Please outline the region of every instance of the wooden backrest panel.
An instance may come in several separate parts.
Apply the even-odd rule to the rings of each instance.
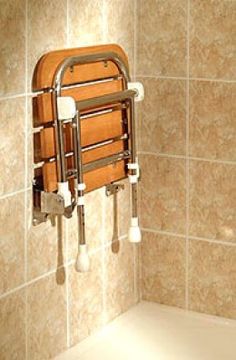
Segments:
[[[105,113],[100,115],[85,119],[81,120],[82,147],[88,146],[120,136],[123,132],[122,124],[121,119],[121,111],[117,110],[112,112]],[[54,127],[49,127],[47,128],[43,128],[37,136],[37,140],[35,142],[35,154],[37,154],[37,162],[46,159],[56,156],[56,151],[55,132]],[[67,123],[65,131],[65,149],[67,153],[73,150],[72,137],[72,131],[69,123],[68,125]],[[38,141],[38,137],[40,138]]]
[[[33,90],[46,90],[46,92],[39,94],[33,101],[34,127],[43,126],[43,129],[34,135],[35,162],[45,161],[41,170],[41,174],[43,185],[45,191],[57,191],[57,181],[56,161],[46,161],[50,158],[56,158],[55,132],[53,124],[54,119],[53,108],[53,98],[52,93],[47,90],[52,88],[55,74],[58,67],[63,61],[70,56],[76,56],[95,53],[108,52],[116,52],[128,67],[128,60],[123,50],[117,45],[103,45],[98,46],[76,49],[69,49],[51,52],[43,56],[39,61],[34,72],[33,85]],[[72,68],[67,70],[63,79],[63,86],[70,86],[62,89],[62,96],[71,96],[76,101],[84,100],[123,90],[123,82],[118,77],[119,71],[116,65],[110,61],[90,64],[77,65]],[[113,104],[96,110],[110,109],[109,112],[96,114],[81,120],[82,147],[93,145],[122,135],[124,131],[122,115],[122,111],[117,109]],[[84,174],[84,180],[87,186],[86,191],[103,186],[126,176],[125,161],[119,161],[118,163],[97,169]],[[121,152],[126,148],[125,141],[117,141],[90,150],[82,153],[83,164]],[[69,153],[73,150],[72,135],[70,124],[65,124],[64,129],[65,151]],[[73,161],[73,156],[66,158],[67,168],[71,170],[74,166]],[[73,189],[73,182],[71,179],[70,183]]]
[[[34,91],[42,89],[51,88],[53,84],[54,74],[55,76],[55,71],[59,64],[65,59],[70,56],[75,56],[98,53],[110,51],[115,52],[121,57],[124,62],[128,65],[128,61],[127,57],[125,53],[121,47],[115,44],[110,44],[108,45],[104,45],[80,48],[69,49],[63,50],[53,51],[44,55],[38,62],[34,72],[33,81],[32,87]],[[118,74],[118,68],[111,62],[107,62],[105,65],[103,61],[102,63],[81,65],[73,67],[73,71],[69,70],[66,72],[63,83],[64,85],[68,84],[72,84],[80,82],[85,82],[93,80],[115,76]]]

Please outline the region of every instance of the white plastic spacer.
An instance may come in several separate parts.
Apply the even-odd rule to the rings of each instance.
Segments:
[[[71,97],[66,97],[62,96],[64,97],[58,97],[57,100],[58,118],[60,120],[65,120],[74,118],[74,117],[76,114],[76,107],[75,100]]]
[[[81,272],[85,272],[89,271],[90,263],[88,254],[87,245],[86,244],[82,244],[80,245],[79,246],[79,250],[76,261],[75,266],[76,271]]]
[[[78,190],[81,191],[85,190],[86,188],[86,187],[85,183],[78,183]]]
[[[128,89],[133,90],[134,90],[138,93],[137,94],[135,97],[135,101],[138,102],[142,101],[144,98],[144,88],[142,83],[138,82],[128,82]]]
[[[138,176],[136,175],[128,175],[129,180],[130,184],[134,184],[138,182]]]
[[[127,165],[129,170],[136,170],[136,174],[131,175],[130,173],[129,177],[129,181],[131,184],[136,183],[137,183],[140,175],[139,165],[137,161],[137,158],[135,163],[128,163]]]
[[[139,168],[139,167],[138,163],[128,163],[128,169],[134,170],[138,170]]]
[[[67,182],[58,182],[58,191],[57,193],[63,197],[64,201],[65,207],[67,207],[71,205],[71,193],[69,189],[69,183]]]
[[[85,205],[85,201],[84,196],[78,196],[77,203],[78,207],[79,206]]]
[[[133,243],[136,243],[141,242],[141,233],[138,222],[138,218],[136,217],[132,217],[131,220],[131,225],[129,229],[128,236],[129,241]]]

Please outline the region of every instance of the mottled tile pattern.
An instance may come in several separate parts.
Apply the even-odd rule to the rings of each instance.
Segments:
[[[236,65],[236,44],[235,40],[236,36],[236,4],[235,0],[211,0],[207,1],[197,0],[192,0],[190,10],[191,17],[190,22],[190,75],[193,77],[227,79],[235,79],[236,75],[235,71]]]
[[[223,160],[236,160],[236,128],[235,124],[236,110],[236,105],[235,101],[236,95],[236,84],[232,83],[209,82],[197,81],[192,81],[190,84],[190,156]]]
[[[190,235],[194,236],[203,237],[210,239],[219,239],[225,241],[229,241],[236,242],[236,173],[236,165],[209,163],[211,162],[192,161],[190,165]]]
[[[25,334],[25,290],[21,290],[12,294],[0,299],[0,356],[1,360],[25,360],[25,345],[26,341]]]
[[[34,283],[27,288],[28,308],[27,329],[28,327],[28,359],[35,360],[49,359],[66,349],[66,296],[65,285],[58,285],[56,281],[56,274],[52,274]]]
[[[40,276],[46,273],[59,267],[63,267],[65,262],[64,229],[63,218],[57,217],[50,222],[50,219],[46,222],[36,226],[32,225],[32,194],[30,190],[28,193],[28,217],[27,240],[27,259],[28,263],[27,268],[27,279],[31,280],[36,277]]]
[[[142,78],[139,80],[143,83],[145,90],[145,100],[140,103],[138,112],[139,116],[139,138],[140,150],[154,152],[175,154],[176,155],[185,155],[186,123],[186,86],[185,81],[177,80],[146,78]]]
[[[26,139],[27,143],[27,160],[26,158],[27,164],[27,187],[31,187],[33,182],[34,176],[34,147],[33,140],[34,142],[33,135],[33,100],[32,96],[28,96],[27,99],[27,135]]]
[[[106,276],[106,322],[111,320],[123,312],[129,309],[136,301],[135,297],[134,284],[134,245],[130,243],[126,240],[121,241],[116,243],[116,248],[114,245],[107,248],[105,256]]]
[[[0,6],[1,10],[0,15],[0,54],[1,58],[0,65],[0,76],[1,80],[0,85],[0,96],[23,93],[25,90],[25,39],[25,0],[7,0],[9,1],[0,0]]]
[[[24,130],[25,120],[25,97],[0,101],[0,119],[1,117],[0,128],[1,139],[0,146],[0,172],[1,176],[0,187],[0,195],[13,192],[24,188],[24,176],[25,156],[24,152],[25,136]]]
[[[143,232],[142,255],[142,297],[144,300],[153,301],[168,305],[181,307],[185,307],[185,239],[169,236],[165,236],[153,233]]]
[[[70,345],[74,345],[88,336],[102,325],[103,318],[102,287],[102,250],[91,256],[90,272],[84,273],[79,273],[75,271],[74,265],[71,265],[69,269],[69,294],[70,312],[69,316],[70,322]]]
[[[192,310],[236,319],[236,303],[235,299],[236,289],[236,247],[232,246],[227,246],[192,240],[190,243],[189,279],[189,289],[190,309]]]
[[[129,227],[131,214],[130,201],[130,185],[128,179],[118,182],[123,185],[124,185],[124,189],[120,191],[116,194],[105,198],[105,241],[116,241],[119,237],[127,234]]]
[[[66,0],[30,0],[28,6],[28,90],[30,90],[32,81],[33,72],[39,58],[47,52],[54,50],[66,48]]]
[[[138,75],[147,75],[152,76],[156,75],[169,76],[186,76],[186,32],[187,0],[147,0],[149,1],[138,0],[138,50],[138,58],[137,71]]]
[[[143,227],[159,230],[170,231],[175,233],[184,234],[185,232],[185,160],[173,158],[153,156],[154,155],[142,155],[140,158],[142,172],[141,189],[140,199],[141,197],[141,222]]]
[[[103,240],[103,228],[102,230],[103,222],[103,203],[105,196],[105,189],[101,188],[85,195],[85,231],[86,239],[88,246],[89,250],[93,250],[98,248],[102,246]],[[73,260],[76,258],[78,246],[78,222],[77,213],[75,209],[72,219],[66,220],[68,225],[68,260]]]
[[[9,290],[18,286],[24,282],[24,195],[23,193],[0,200],[0,280],[0,295]]]
[[[103,42],[103,26],[105,26],[104,22],[103,13],[103,0],[69,0],[69,31],[68,35],[69,39],[69,47],[79,47],[84,46],[95,45]]]
[[[135,0],[105,0],[105,12],[107,17],[106,38],[106,42],[116,43],[123,47],[128,56],[131,70],[133,75],[134,69],[134,34],[135,30],[134,26],[135,8]]]

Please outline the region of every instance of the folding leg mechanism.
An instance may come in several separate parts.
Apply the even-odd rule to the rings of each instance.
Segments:
[[[87,56],[72,56],[63,61],[57,69],[54,80],[53,93],[55,134],[57,157],[57,169],[58,187],[57,194],[54,193],[50,200],[53,202],[58,203],[55,211],[62,214],[62,207],[71,211],[77,206],[78,228],[78,253],[75,266],[77,271],[84,272],[89,270],[89,258],[85,235],[85,207],[84,194],[86,187],[84,181],[84,173],[89,169],[90,171],[105,165],[114,164],[121,160],[128,161],[126,172],[128,176],[131,188],[132,209],[131,220],[128,236],[130,242],[136,243],[141,241],[141,233],[138,221],[137,198],[137,186],[139,178],[139,167],[136,153],[135,130],[135,101],[141,101],[144,96],[143,88],[142,84],[129,82],[129,74],[126,64],[121,61],[117,53],[107,53],[91,54]],[[121,152],[94,161],[87,164],[82,164],[83,154],[81,131],[81,113],[87,111],[94,112],[99,108],[103,108],[117,103],[124,104],[128,123],[128,133],[124,139],[126,139],[127,147]],[[75,101],[74,98],[67,96],[61,96],[63,78],[66,71],[73,66],[80,64],[95,63],[99,61],[111,61],[116,64],[122,77],[123,85],[123,90],[121,91],[91,98],[85,100]],[[74,184],[74,196],[69,184],[69,180],[65,147],[64,125],[66,122],[70,124],[73,142],[73,163],[74,169],[69,172],[73,174]],[[52,209],[45,205],[45,209]],[[108,141],[116,141],[116,139],[112,139]],[[50,198],[46,196],[48,202]]]

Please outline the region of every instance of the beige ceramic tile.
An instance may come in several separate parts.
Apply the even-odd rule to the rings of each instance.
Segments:
[[[135,0],[105,0],[105,9],[107,17],[107,27],[106,42],[116,43],[123,47],[128,56],[129,60],[130,68],[132,74],[134,70],[134,28],[135,4]]]
[[[74,345],[88,336],[102,325],[103,316],[102,312],[103,308],[102,299],[102,252],[100,251],[91,256],[90,271],[86,273],[79,273],[75,271],[74,265],[70,266],[69,271],[69,300],[70,308],[69,312],[70,320],[70,345]]]
[[[181,307],[185,307],[185,239],[169,236],[165,236],[157,234],[144,232],[143,234],[142,251],[142,298],[148,301],[152,301],[168,305]]]
[[[131,213],[130,202],[130,187],[128,179],[118,182],[123,185],[124,185],[124,189],[118,192],[117,194],[106,197],[105,193],[104,191],[105,211],[105,217],[104,221],[105,225],[105,241],[116,241],[119,237],[127,234],[130,222]]]
[[[140,150],[147,151],[173,154],[178,155],[185,155],[186,121],[186,85],[184,81],[178,80],[156,79],[140,79],[143,84],[145,89],[145,98],[139,107],[139,138]]]
[[[23,193],[0,200],[0,280],[0,294],[5,292],[18,286],[24,282],[24,207],[24,195]]]
[[[34,177],[34,149],[33,140],[34,142],[33,133],[33,100],[31,96],[28,96],[27,99],[27,186],[31,188]]]
[[[0,85],[0,96],[23,93],[25,92],[25,0],[9,0],[7,1],[1,0],[0,3],[1,10],[0,15],[0,52],[1,56],[0,67],[0,76],[1,80]]]
[[[192,0],[190,12],[191,16],[190,25],[190,75],[193,77],[197,77],[231,79],[235,79],[236,56],[235,58],[236,44],[235,40],[236,34],[236,4],[235,0],[211,0],[207,1],[197,0]]]
[[[137,69],[138,75],[186,76],[186,18],[187,0],[150,0],[146,1],[138,0],[138,64]]]
[[[28,334],[28,359],[33,360],[44,360],[49,359],[66,349],[66,296],[65,285],[58,285],[56,281],[56,274],[52,274],[34,283],[27,288],[28,308],[28,317],[27,322]]]
[[[83,46],[96,45],[103,42],[103,28],[105,25],[103,15],[103,0],[69,0],[69,47],[79,47]]]
[[[31,89],[32,78],[34,69],[40,57],[46,53],[53,50],[62,49],[66,47],[66,0],[53,0],[49,1],[45,0],[30,0],[28,6],[28,89]]]
[[[1,299],[0,300],[0,356],[1,360],[25,360],[25,346],[26,342],[25,335],[25,290],[21,290]]]
[[[196,311],[236,319],[236,304],[235,300],[236,296],[236,247],[231,246],[227,246],[192,240],[190,244],[189,275],[189,287],[190,309]]]
[[[30,190],[27,195],[28,195],[28,217],[27,240],[27,258],[28,262],[27,269],[28,270],[27,277],[28,280],[32,280],[34,278],[42,275],[52,270],[58,269],[58,275],[62,275],[62,270],[57,268],[63,268],[65,260],[64,233],[64,227],[63,218],[56,218],[36,226],[33,225],[32,220],[33,215],[32,210],[32,193]]]
[[[190,155],[195,157],[219,159],[224,160],[236,160],[236,128],[235,124],[236,108],[235,97],[236,99],[236,84],[230,83],[192,81],[190,84]]]
[[[0,128],[1,139],[0,146],[0,156],[1,160],[0,165],[0,172],[1,176],[0,187],[0,195],[13,192],[24,188],[25,155],[24,150],[25,138],[24,134],[25,116],[25,97],[0,101],[0,119],[1,117]]]
[[[185,160],[173,158],[161,157],[150,155],[143,155],[141,158],[141,171],[142,169],[140,199],[142,226],[146,228],[150,228],[158,230],[170,231],[175,233],[184,234],[185,232]]]
[[[136,303],[140,302],[141,300],[142,295],[141,292],[141,276],[142,272],[141,265],[142,267],[141,248],[141,242],[140,244],[136,244],[134,247],[134,269],[135,295],[135,299]]]
[[[236,166],[234,165],[213,163],[197,161],[192,161],[190,167],[190,235],[212,239],[218,239],[224,241],[229,241],[236,242],[236,191],[235,187],[236,181]]]
[[[130,308],[136,302],[134,285],[134,245],[130,243],[126,240],[123,240],[112,244],[114,245],[106,249],[105,261],[106,271],[106,282],[105,280],[106,288],[106,321],[109,321]]]
[[[101,188],[85,195],[85,231],[86,239],[88,246],[89,250],[94,250],[101,246],[103,242],[103,231],[102,227],[103,225],[102,221],[103,213],[103,203],[105,195],[105,189]],[[73,260],[76,258],[78,246],[78,227],[77,212],[75,208],[72,219],[66,220],[68,225],[68,259]]]

